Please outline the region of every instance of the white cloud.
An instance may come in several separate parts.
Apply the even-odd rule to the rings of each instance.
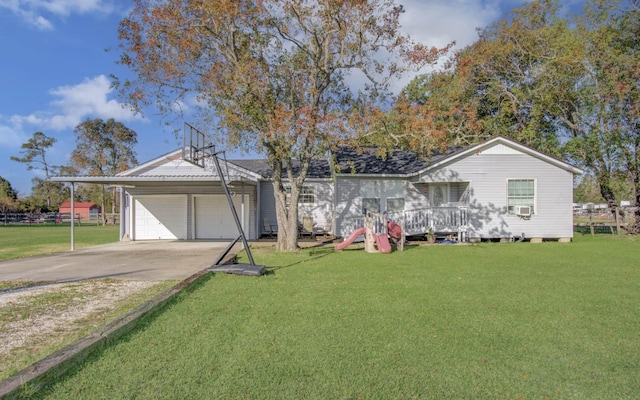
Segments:
[[[103,13],[109,13],[113,10],[113,6],[101,0],[59,0],[45,1],[41,0],[31,2],[34,8],[44,9],[55,15],[64,16],[69,16],[72,12],[81,14],[94,12]]]
[[[428,46],[442,48],[454,42],[453,51],[459,50],[475,42],[478,38],[477,28],[484,28],[503,17],[512,8],[522,6],[524,0],[402,0],[405,12],[400,15],[401,31],[409,35],[413,40]],[[396,93],[409,83],[415,74],[409,74],[393,84],[393,89]],[[420,73],[426,73],[442,66],[447,57],[443,57],[436,66],[425,67]]]
[[[112,13],[116,7],[109,2],[102,0],[1,0],[0,7],[8,10],[22,19],[28,24],[39,30],[48,31],[53,30],[54,26],[49,17],[67,17],[73,14],[85,14],[89,13],[108,14]]]
[[[0,147],[7,148],[18,148],[26,141],[26,137],[20,130],[16,130],[13,126],[7,125],[0,125]]]
[[[60,131],[74,128],[85,119],[92,117],[106,119],[113,118],[121,122],[143,120],[142,116],[135,114],[121,103],[114,99],[110,99],[109,96],[113,90],[110,81],[103,74],[93,78],[87,79],[76,85],[61,86],[49,91],[57,100],[52,100],[50,110],[36,111],[28,115],[14,115],[7,118],[8,124],[0,128],[8,131],[21,132],[26,124],[36,129]],[[16,137],[17,133],[12,136],[3,134],[3,138],[7,136]]]
[[[485,2],[477,0],[450,0],[446,1],[440,0],[434,1],[408,0],[403,3],[406,11],[401,16],[402,30],[410,34],[413,39],[427,45],[443,47],[452,42],[456,41],[456,48],[461,48],[474,42],[477,38],[476,28],[483,28],[500,17],[502,13],[500,2]]]
[[[46,119],[46,125],[55,130],[61,130],[74,127],[87,117],[93,116],[105,119],[112,118],[122,121],[140,120],[141,116],[135,115],[132,111],[116,100],[107,98],[112,91],[111,83],[103,74],[91,79],[85,79],[82,83],[72,86],[62,86],[50,91],[51,95],[60,98],[51,103],[57,114]]]

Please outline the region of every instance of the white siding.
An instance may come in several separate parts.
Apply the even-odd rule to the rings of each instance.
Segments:
[[[330,182],[319,182],[307,181],[304,186],[312,186],[314,189],[314,194],[315,202],[311,204],[299,204],[299,216],[300,220],[304,216],[311,216],[318,227],[326,227],[332,225],[333,205],[333,184]]]
[[[141,177],[152,176],[181,177],[179,176],[190,177],[196,176],[199,177],[208,176],[215,180],[219,180],[217,170],[212,160],[205,160],[205,167],[202,168],[180,159],[168,159],[164,162],[158,163],[137,171],[136,175]],[[251,181],[255,181],[258,176],[229,162],[228,164],[224,160],[220,160],[220,165],[223,174],[226,181],[232,180],[238,180],[241,178]]]
[[[334,194],[333,183],[329,181],[321,181],[307,180],[303,186],[312,186],[314,189],[315,202],[311,204],[300,204],[298,210],[300,219],[304,216],[311,216],[318,227],[325,227],[331,225],[333,216],[333,198]],[[277,218],[275,208],[275,203],[273,183],[269,181],[260,182],[261,193],[260,206],[260,230],[262,235],[266,234],[263,225],[263,220],[267,219],[271,225],[277,225]]]
[[[518,236],[524,233],[526,237],[559,238],[573,236],[572,202],[573,174],[537,158],[526,154],[494,154],[490,153],[474,154],[450,164],[436,171],[424,174],[419,178],[423,182],[440,182],[447,178],[453,182],[470,182],[469,226],[469,237],[486,238],[500,238]],[[507,179],[536,179],[536,213],[528,219],[509,214],[507,210]]]
[[[359,179],[350,177],[340,177],[340,176],[335,179],[336,190],[335,223],[336,229],[335,236],[345,236],[351,233],[349,232],[344,232],[344,226],[347,225],[346,220],[362,215],[361,200],[361,187]]]
[[[350,232],[344,232],[346,221],[355,218],[362,216],[362,188],[364,183],[375,181],[379,182],[381,211],[385,211],[387,207],[387,196],[393,197],[393,194],[387,192],[385,189],[392,181],[403,181],[403,196],[405,200],[405,210],[409,210],[425,208],[429,206],[428,200],[423,192],[424,188],[416,185],[404,179],[384,179],[380,180],[368,178],[364,179],[348,176],[338,176],[336,179],[336,206],[335,210],[336,220],[336,236],[344,236],[350,234]]]

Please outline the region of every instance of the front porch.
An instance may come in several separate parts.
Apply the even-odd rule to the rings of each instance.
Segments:
[[[388,212],[385,218],[389,221],[393,221],[402,226],[406,236],[412,236],[425,235],[430,232],[440,236],[456,236],[459,243],[467,241],[468,217],[468,207],[464,206],[447,206],[445,207],[434,207],[396,212]],[[346,235],[365,225],[365,215],[350,217],[344,219],[341,231]],[[384,229],[382,221],[382,217],[374,217],[374,230],[381,233]]]

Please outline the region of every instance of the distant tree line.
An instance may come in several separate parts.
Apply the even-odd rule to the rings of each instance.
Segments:
[[[19,156],[11,156],[11,160],[25,164],[28,170],[39,170],[43,176],[33,178],[31,194],[22,198],[5,178],[0,177],[0,212],[56,212],[60,204],[70,200],[70,188],[62,182],[54,182],[49,179],[53,176],[77,175],[98,176],[111,176],[130,168],[138,162],[133,147],[137,142],[137,133],[114,119],[87,119],[74,128],[76,147],[73,151],[67,165],[52,165],[47,158],[47,153],[55,144],[57,140],[40,132],[35,132],[29,140],[22,145]],[[100,205],[103,211],[103,220],[106,211],[110,209],[113,214],[118,208],[116,191],[103,185],[79,184],[75,190],[75,201],[87,201]]]

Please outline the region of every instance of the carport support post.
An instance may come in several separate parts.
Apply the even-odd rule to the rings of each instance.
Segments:
[[[71,187],[70,194],[71,199],[70,204],[71,220],[70,237],[71,235],[70,241],[71,251],[75,251],[74,234],[74,216],[75,212],[74,207],[74,186],[75,186],[73,182],[71,182]]]

